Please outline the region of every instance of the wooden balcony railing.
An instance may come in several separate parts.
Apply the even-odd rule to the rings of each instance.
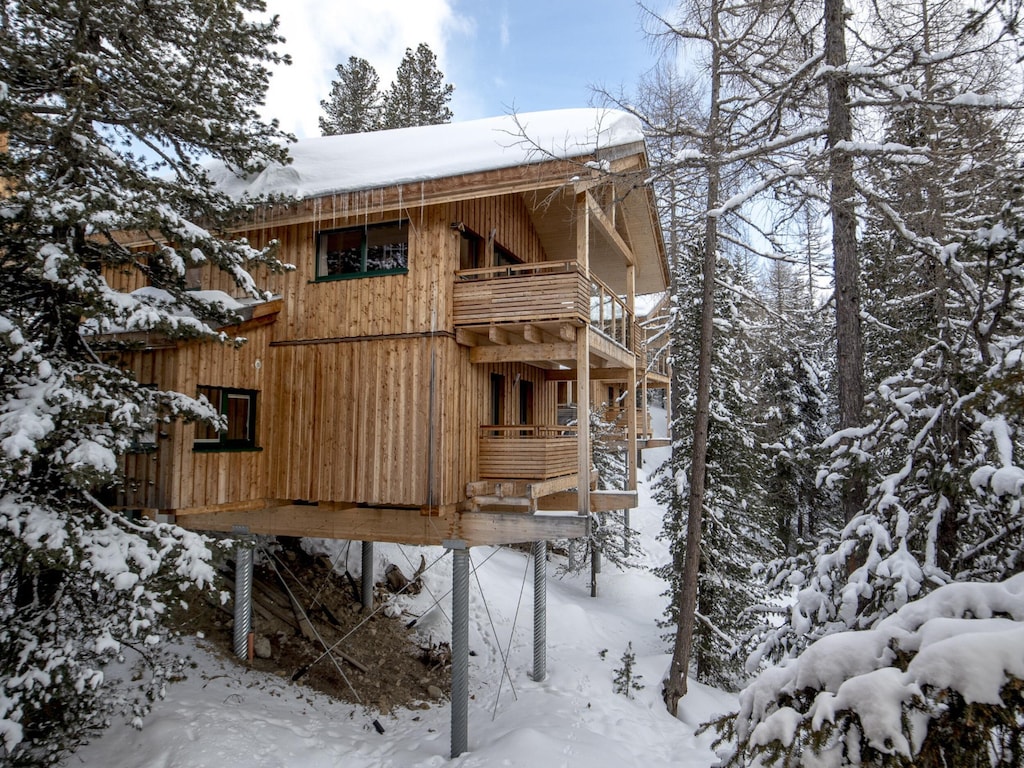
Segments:
[[[499,322],[529,322],[556,321],[580,324],[587,322],[589,287],[573,261],[510,265],[457,271],[454,289],[454,313],[456,326],[478,325]]]
[[[575,427],[558,425],[485,425],[480,427],[479,450],[480,478],[538,480],[547,479],[576,473],[578,465],[577,432]]]
[[[456,326],[484,325],[492,323],[557,321],[589,325],[628,350],[638,350],[635,320],[624,301],[596,277],[585,278],[578,268],[578,262],[566,261],[508,265],[457,271],[454,289],[454,316]]]

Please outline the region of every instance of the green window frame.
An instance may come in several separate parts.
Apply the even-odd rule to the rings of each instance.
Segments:
[[[400,274],[408,273],[409,243],[409,224],[408,219],[390,222],[320,231],[317,235],[316,281],[320,281]]]
[[[244,450],[257,450],[256,437],[256,419],[257,391],[244,389],[207,386],[198,386],[198,395],[206,398],[226,418],[227,426],[225,430],[218,430],[208,423],[198,422],[195,428],[194,451]]]

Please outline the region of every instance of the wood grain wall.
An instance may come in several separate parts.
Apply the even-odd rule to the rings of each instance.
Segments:
[[[518,422],[517,378],[533,382],[535,423],[556,423],[555,384],[544,381],[543,371],[525,364],[471,365],[468,349],[455,343],[452,315],[452,287],[458,263],[459,233],[449,225],[457,220],[484,236],[496,229],[496,241],[526,261],[542,261],[545,255],[520,194],[463,202],[373,211],[371,201],[356,211],[322,201],[315,220],[256,228],[243,234],[258,248],[276,239],[281,259],[296,266],[290,273],[266,276],[265,286],[284,298],[284,307],[274,322],[246,332],[249,342],[238,350],[198,343],[125,356],[124,363],[142,380],[192,394],[200,384],[259,390],[257,428],[260,452],[192,452],[193,426],[169,424],[155,457],[144,454],[127,458],[127,469],[136,476],[136,493],[125,496],[130,506],[176,509],[200,508],[268,498],[391,506],[449,505],[465,500],[465,484],[477,479],[479,426],[491,420],[491,372],[505,376],[505,423]],[[399,219],[410,220],[410,253],[408,274],[316,282],[315,247],[317,230]],[[239,294],[225,276],[208,273],[203,287]]]

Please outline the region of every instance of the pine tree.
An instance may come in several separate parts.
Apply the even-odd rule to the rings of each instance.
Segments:
[[[613,681],[613,692],[624,695],[631,700],[634,693],[644,689],[644,685],[640,682],[644,677],[635,671],[635,653],[632,648],[632,644],[630,641],[621,659],[622,666],[615,670]]]
[[[218,419],[217,413],[185,394],[149,389],[104,360],[96,332],[141,331],[175,337],[221,339],[217,328],[238,318],[202,293],[186,292],[185,270],[204,265],[224,270],[253,298],[264,298],[249,271],[256,266],[280,267],[272,255],[221,235],[237,208],[211,184],[201,163],[213,157],[242,172],[256,172],[269,161],[286,161],[280,130],[258,118],[272,63],[278,63],[276,21],[261,20],[262,0],[164,0],[97,0],[85,5],[62,0],[6,4],[0,20],[0,132],[8,139],[0,161],[0,545],[0,755],[7,765],[53,764],[121,709],[137,723],[176,668],[163,651],[161,619],[178,588],[212,579],[204,540],[179,528],[113,513],[97,500],[96,491],[118,480],[118,458],[159,418]],[[123,685],[110,674],[109,661],[126,654],[145,663]],[[130,294],[117,291],[106,278],[125,271],[152,289]],[[119,232],[145,233],[151,245],[141,253],[124,247]]]
[[[379,91],[379,77],[370,63],[362,58],[351,56],[347,65],[339,64],[336,68],[338,79],[332,82],[330,97],[319,104],[326,114],[318,119],[322,135],[351,134],[378,130],[381,126],[381,106],[382,96]]]
[[[381,127],[386,129],[440,124],[449,122],[454,115],[448,106],[455,86],[444,82],[444,75],[438,68],[436,56],[426,43],[420,43],[415,50],[407,48],[390,87],[383,97]]]

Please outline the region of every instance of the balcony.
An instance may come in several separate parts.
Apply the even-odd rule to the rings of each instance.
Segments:
[[[513,323],[562,322],[582,326],[588,318],[589,288],[584,277],[577,269],[574,261],[521,264],[463,270],[456,272],[457,280],[454,287],[454,306],[455,324],[459,327],[481,326],[496,323]]]
[[[574,364],[575,358],[574,342],[579,328],[587,328],[592,334],[591,353],[619,365],[629,365],[635,351],[640,348],[633,314],[622,299],[597,277],[583,275],[576,261],[557,261],[463,270],[457,271],[454,289],[454,323],[461,341],[471,346],[518,345],[521,353],[504,355],[503,360],[546,361]],[[479,353],[477,362],[495,362],[499,356]],[[532,357],[521,345],[536,346],[537,354]]]
[[[480,428],[479,449],[479,474],[482,479],[543,480],[575,474],[578,466],[577,432],[575,427],[567,426],[511,425],[485,425]]]

